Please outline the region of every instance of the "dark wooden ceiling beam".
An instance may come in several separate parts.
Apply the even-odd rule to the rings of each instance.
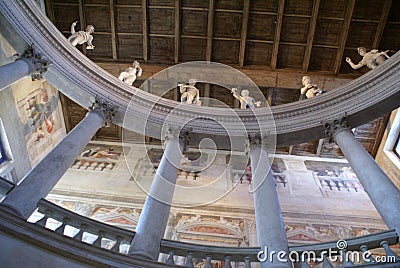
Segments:
[[[339,45],[333,70],[334,74],[338,74],[342,61],[344,51],[350,26],[352,16],[355,4],[355,0],[349,0],[348,5],[347,3],[345,18],[344,22],[343,27],[339,41]]]
[[[174,12],[175,10],[175,16],[174,20],[175,20],[174,45],[174,62],[177,63],[179,62],[180,43],[180,0],[175,0],[175,7]]]
[[[111,36],[112,54],[113,61],[117,59],[117,40],[116,33],[115,14],[115,0],[110,0],[109,4],[110,12],[110,18]]]
[[[242,21],[241,38],[240,43],[239,62],[239,66],[242,67],[244,66],[245,54],[246,47],[247,33],[248,24],[249,16],[250,4],[250,0],[244,0],[244,4]]]
[[[271,61],[271,65],[272,69],[276,69],[279,47],[281,32],[282,28],[283,14],[284,10],[285,0],[279,0],[278,7],[278,11],[276,21],[276,25],[275,34],[272,52]]]
[[[386,0],[383,7],[381,15],[381,18],[377,28],[373,43],[372,48],[373,49],[378,49],[380,45],[381,40],[383,33],[387,20],[390,10],[392,2],[392,0]]]
[[[144,62],[147,62],[148,60],[148,17],[148,7],[147,0],[142,0],[142,30],[143,38],[142,40],[143,44],[142,50],[143,48],[143,56]]]
[[[79,0],[78,2],[79,8],[79,18],[80,30],[84,31],[86,26],[86,20],[84,10],[83,0]],[[86,56],[86,47],[84,46],[82,46],[82,51]]]
[[[313,43],[316,27],[320,2],[320,0],[314,0],[313,5],[308,34],[307,41],[307,43],[303,60],[303,64],[302,67],[303,72],[307,72],[308,70],[312,49]]]
[[[53,22],[53,24],[55,23],[55,19],[54,12],[53,4],[52,0],[45,0],[46,14],[49,19]]]
[[[209,10],[208,14],[207,33],[207,38],[206,57],[206,61],[211,61],[212,56],[212,52],[213,32],[214,19],[215,7],[215,0],[209,0]]]

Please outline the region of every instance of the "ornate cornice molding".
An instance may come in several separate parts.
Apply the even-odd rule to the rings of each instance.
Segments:
[[[224,108],[196,107],[165,99],[126,85],[92,62],[73,47],[40,10],[32,0],[18,0],[14,1],[0,0],[0,10],[3,15],[21,37],[29,44],[34,44],[35,48],[45,57],[52,59],[52,65],[44,75],[46,79],[62,92],[83,107],[88,107],[93,103],[95,95],[108,100],[110,105],[117,107],[112,122],[122,126],[124,116],[131,116],[137,120],[141,120],[152,126],[146,134],[153,137],[160,137],[160,126],[167,123],[178,127],[187,122],[193,133],[208,135],[226,135],[228,127],[230,135],[244,137],[243,124],[247,133],[252,133],[269,130],[277,134],[277,142],[279,146],[302,143],[317,139],[323,136],[321,121],[326,120],[333,120],[347,111],[349,126],[354,127],[365,123],[392,110],[400,105],[400,53],[396,53],[382,65],[345,85],[315,98],[278,106],[271,108],[275,122],[276,129],[271,123],[272,116],[266,108],[258,108],[253,111],[237,110],[235,115]],[[130,101],[135,103],[134,107],[129,106]],[[139,132],[143,130],[130,129]]]

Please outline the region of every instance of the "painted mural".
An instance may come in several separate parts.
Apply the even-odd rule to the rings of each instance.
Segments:
[[[20,119],[24,127],[23,129],[26,140],[27,148],[32,167],[43,157],[60,141],[65,134],[65,131],[61,107],[57,90],[46,81],[42,79],[36,82],[31,82],[29,78],[27,78],[31,83],[27,84],[25,79],[16,83],[13,87],[13,91]],[[30,89],[23,90],[23,88],[30,88]]]
[[[81,170],[102,172],[105,171],[110,171],[114,169],[117,165],[118,161],[123,155],[123,150],[122,146],[112,145],[105,145],[93,144],[89,143],[81,153],[72,166],[73,169],[77,169]]]

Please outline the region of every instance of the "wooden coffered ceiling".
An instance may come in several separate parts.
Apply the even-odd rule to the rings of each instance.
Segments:
[[[79,21],[78,27],[84,28],[88,23],[95,26],[94,40],[95,50],[82,51],[90,58],[96,61],[113,61],[130,62],[135,59],[150,64],[174,64],[187,61],[202,60],[214,61],[233,65],[239,67],[281,69],[293,69],[305,72],[322,72],[332,74],[345,74],[354,72],[344,60],[345,56],[349,56],[357,62],[359,58],[356,49],[360,45],[368,49],[376,48],[393,52],[400,48],[400,16],[400,2],[389,0],[210,0],[195,1],[186,0],[46,0],[47,14],[59,29],[68,37],[72,21]]]
[[[46,0],[46,10],[49,17],[60,31],[67,37],[70,35],[70,26],[73,21],[78,21],[77,30],[91,24],[95,26],[94,40],[95,50],[90,50],[77,46],[83,53],[95,62],[117,66],[137,60],[144,66],[159,65],[166,66],[189,61],[215,61],[251,71],[264,70],[275,72],[289,72],[301,74],[326,75],[332,77],[355,77],[367,72],[366,68],[354,71],[344,60],[347,55],[357,62],[361,59],[356,50],[359,45],[371,49],[390,50],[389,56],[400,48],[400,1],[384,0],[209,0],[194,1],[190,0]],[[279,153],[313,156],[336,157],[344,157],[338,147],[324,139],[317,141],[278,149]],[[382,117],[356,129],[354,134],[371,154],[375,156],[388,117]],[[270,105],[277,105],[298,100],[298,88],[276,88],[263,86],[262,90],[270,101]],[[67,131],[77,124],[85,114],[85,110],[67,99],[63,98]],[[201,94],[207,91],[209,97],[219,99],[229,105],[234,107],[234,97],[214,89],[210,85],[198,84]],[[109,128],[103,128],[96,134],[95,139],[121,141],[121,127],[113,126]],[[121,69],[109,71],[116,75]],[[134,86],[139,86],[142,81],[138,80]],[[173,93],[166,98],[176,98]]]

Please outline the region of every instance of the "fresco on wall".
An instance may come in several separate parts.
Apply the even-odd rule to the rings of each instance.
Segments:
[[[116,166],[118,161],[123,154],[123,150],[122,146],[113,145],[93,144],[89,143],[81,153],[72,166],[73,169],[102,172],[103,171],[109,171],[113,170]]]
[[[321,189],[326,192],[328,191],[345,192],[365,192],[363,186],[359,181],[356,175],[349,165],[350,164],[344,163],[325,162],[317,161],[305,161],[305,164],[308,170],[312,170],[314,175],[318,180],[320,184]]]
[[[57,90],[44,80],[33,82],[29,80],[29,84],[26,80],[28,79],[24,79],[13,86],[13,91],[19,115],[21,122],[24,126],[24,134],[31,164],[33,166],[53,148],[61,139],[65,135],[65,131],[61,107]]]

